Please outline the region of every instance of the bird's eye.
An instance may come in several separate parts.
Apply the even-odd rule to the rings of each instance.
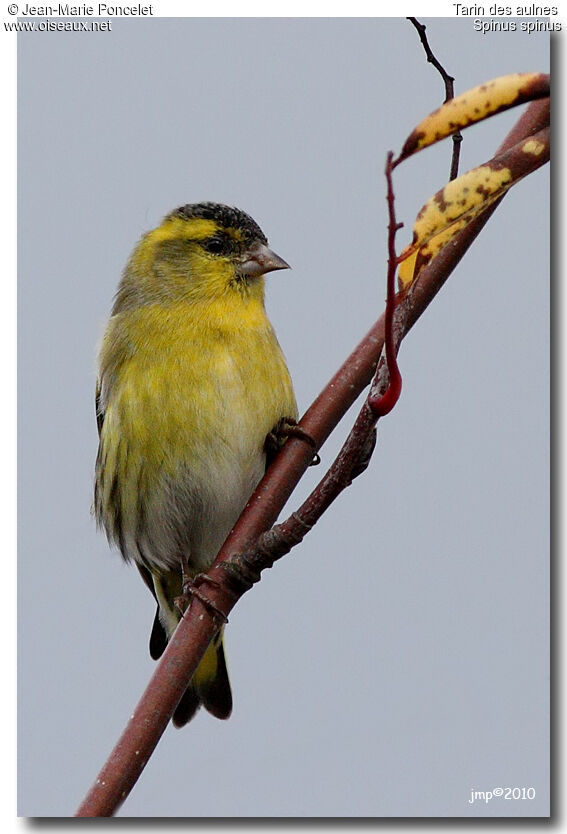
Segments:
[[[226,252],[226,241],[219,237],[212,237],[203,243],[204,248],[211,254],[221,254]]]

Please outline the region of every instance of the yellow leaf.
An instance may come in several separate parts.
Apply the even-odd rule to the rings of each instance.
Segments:
[[[398,279],[400,291],[409,288],[414,281],[416,276],[416,263],[419,253],[419,249],[411,250],[411,247],[407,247],[408,253],[399,265],[398,272]],[[400,259],[404,257],[404,253],[402,252]]]
[[[445,138],[454,133],[482,120],[519,104],[549,95],[549,76],[541,73],[518,73],[497,78],[470,90],[448,101],[424,119],[412,132],[406,141],[396,164],[419,150]]]
[[[412,243],[403,250],[399,257],[400,265],[398,272],[398,277],[401,289],[405,290],[415,281],[421,271],[453,238],[462,229],[503,194],[515,181],[512,171],[508,167],[496,166],[487,163],[468,172],[449,183],[426,202],[418,214],[414,225]]]

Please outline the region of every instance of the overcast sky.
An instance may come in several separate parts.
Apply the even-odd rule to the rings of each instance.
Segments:
[[[127,567],[96,530],[89,511],[97,440],[93,401],[96,351],[122,269],[137,239],[177,205],[209,199],[236,205],[252,215],[293,270],[267,276],[267,305],[294,380],[300,411],[307,407],[384,307],[386,250],[385,157],[443,97],[442,83],[425,58],[414,28],[404,19],[220,19],[113,20],[111,33],[23,33],[18,40],[19,407],[19,813],[28,816],[71,816],[121,732],[154,667],[146,649],[155,605],[134,568]],[[275,566],[233,612],[225,639],[235,707],[229,722],[218,722],[202,710],[188,728],[167,730],[120,816],[543,816],[548,813],[549,351],[549,168],[544,168],[515,188],[400,350],[403,391],[398,407],[382,422],[371,468],[339,499],[300,547]],[[547,34],[476,33],[471,20],[430,19],[427,31],[436,54],[456,79],[457,92],[510,72],[549,70],[549,38]],[[413,158],[395,174],[399,212],[407,242],[417,209],[447,178],[451,148],[445,143]],[[462,155],[462,171],[488,159],[520,114],[512,111],[466,132]],[[535,799],[470,802],[471,790],[534,788]],[[322,450],[322,467],[330,464],[354,416],[353,411]],[[322,468],[309,470],[287,509],[291,511],[321,477]]]

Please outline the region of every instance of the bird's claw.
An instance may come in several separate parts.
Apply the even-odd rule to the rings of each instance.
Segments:
[[[219,618],[228,624],[228,617],[214,602],[199,590],[199,586],[206,582],[215,587],[219,587],[220,583],[216,580],[204,573],[199,573],[192,577],[184,577],[182,588],[182,595],[174,600],[176,607],[183,613],[186,609],[187,604],[195,597],[212,613],[213,618]]]
[[[309,465],[318,465],[321,461],[320,457],[317,452],[317,444],[313,437],[297,424],[296,419],[289,417],[283,417],[278,422],[274,428],[267,434],[266,441],[267,450],[275,454],[280,448],[282,443],[282,439],[292,437],[306,442],[314,451],[313,458]]]

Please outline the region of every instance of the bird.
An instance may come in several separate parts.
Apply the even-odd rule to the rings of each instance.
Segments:
[[[276,435],[278,446],[286,440],[278,431],[284,425],[294,425],[299,414],[287,364],[265,309],[265,274],[290,266],[270,248],[261,227],[243,210],[211,201],[183,205],[166,215],[159,226],[141,237],[124,269],[99,351],[95,400],[99,442],[95,468],[93,513],[112,546],[117,546],[126,562],[134,563],[158,604],[149,645],[151,657],[160,658],[182,615],[179,605],[185,582],[208,569],[265,471],[270,451],[266,438]],[[173,726],[180,727],[190,721],[201,706],[218,719],[228,718],[233,707],[224,649],[224,625],[210,644],[173,715]]]

